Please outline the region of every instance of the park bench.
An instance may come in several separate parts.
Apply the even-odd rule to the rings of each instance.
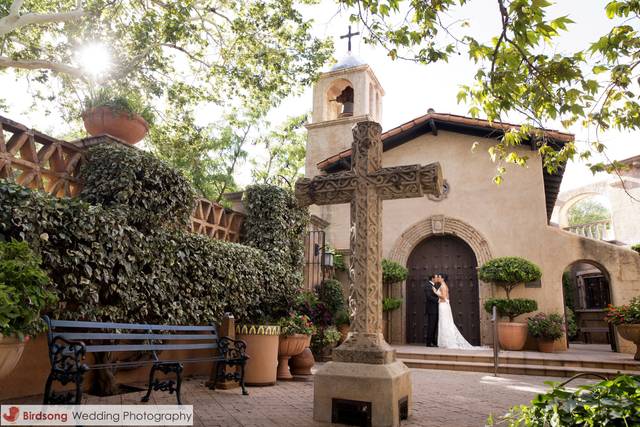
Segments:
[[[182,379],[183,363],[216,362],[214,378],[210,386],[214,390],[218,380],[233,380],[239,383],[243,394],[247,395],[244,382],[244,369],[247,358],[245,342],[227,337],[219,337],[215,326],[187,326],[56,320],[45,316],[44,320],[48,327],[48,345],[51,370],[45,385],[44,404],[72,403],[81,404],[84,374],[90,370],[150,366],[148,390],[142,401],[147,402],[152,392],[158,390],[176,394],[178,404],[182,404],[180,392]],[[87,364],[86,354],[117,353],[123,352],[144,352],[150,355],[150,359]],[[159,358],[158,352],[171,352],[178,350],[211,350],[211,355],[186,358]],[[75,392],[53,393],[52,387],[54,380],[63,385],[75,383]],[[175,380],[156,380],[157,371],[167,374],[175,373]],[[227,373],[226,366],[240,368]]]

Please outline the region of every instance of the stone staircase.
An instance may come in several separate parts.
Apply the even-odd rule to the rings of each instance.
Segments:
[[[506,351],[501,351],[499,359],[499,373],[506,374],[563,377],[570,377],[579,373],[595,374],[609,377],[619,373],[626,374],[640,375],[640,363],[633,360],[631,356],[621,357],[616,353],[610,353],[581,355],[569,353],[556,353],[552,354],[524,351],[520,352]],[[409,368],[485,372],[494,373],[493,356],[491,350],[481,351],[461,351],[453,352],[449,350],[431,349],[427,351],[405,351],[397,348],[397,358],[404,362]]]

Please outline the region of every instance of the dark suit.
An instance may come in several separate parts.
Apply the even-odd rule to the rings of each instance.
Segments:
[[[426,317],[426,346],[430,345],[437,346],[437,329],[439,317],[439,297],[432,291],[432,284],[429,280],[425,285],[425,289],[426,305],[425,309]],[[439,289],[440,285],[435,285],[436,289]]]

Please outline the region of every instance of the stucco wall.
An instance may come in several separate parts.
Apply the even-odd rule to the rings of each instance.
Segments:
[[[547,225],[542,171],[538,154],[522,147],[520,152],[530,157],[528,167],[524,168],[508,165],[504,182],[499,186],[492,182],[496,165],[490,160],[486,151],[491,141],[454,133],[440,131],[437,136],[428,133],[384,153],[383,166],[391,166],[440,161],[445,179],[449,182],[450,192],[447,198],[437,203],[425,198],[385,201],[383,207],[383,257],[399,257],[394,248],[410,237],[406,233],[416,224],[435,216],[442,216],[456,220],[485,239],[491,256],[521,256],[538,264],[543,272],[541,288],[518,287],[512,296],[537,299],[541,312],[563,312],[563,304],[561,279],[564,269],[576,260],[593,260],[604,266],[611,278],[613,304],[619,304],[640,293],[640,256],[628,250],[605,243],[579,237]],[[327,230],[327,241],[339,250],[349,248],[349,205],[332,206],[314,207],[313,212],[331,223]],[[404,318],[394,327],[393,342],[401,342],[404,336],[403,330],[398,334],[397,327],[404,328]],[[487,342],[490,335],[487,330],[489,324],[485,320],[481,322],[483,342]],[[481,299],[497,291],[493,290],[483,293],[481,288]],[[481,143],[473,152],[471,147],[475,141]],[[630,351],[631,345],[624,342],[623,349]],[[317,162],[324,159],[308,159]]]

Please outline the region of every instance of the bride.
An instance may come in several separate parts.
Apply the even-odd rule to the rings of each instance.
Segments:
[[[449,301],[449,292],[447,284],[441,275],[435,275],[433,282],[436,284],[440,284],[439,289],[432,285],[432,291],[439,297],[438,311],[438,347],[456,349],[471,349],[475,348],[461,335],[454,322],[452,312]]]

